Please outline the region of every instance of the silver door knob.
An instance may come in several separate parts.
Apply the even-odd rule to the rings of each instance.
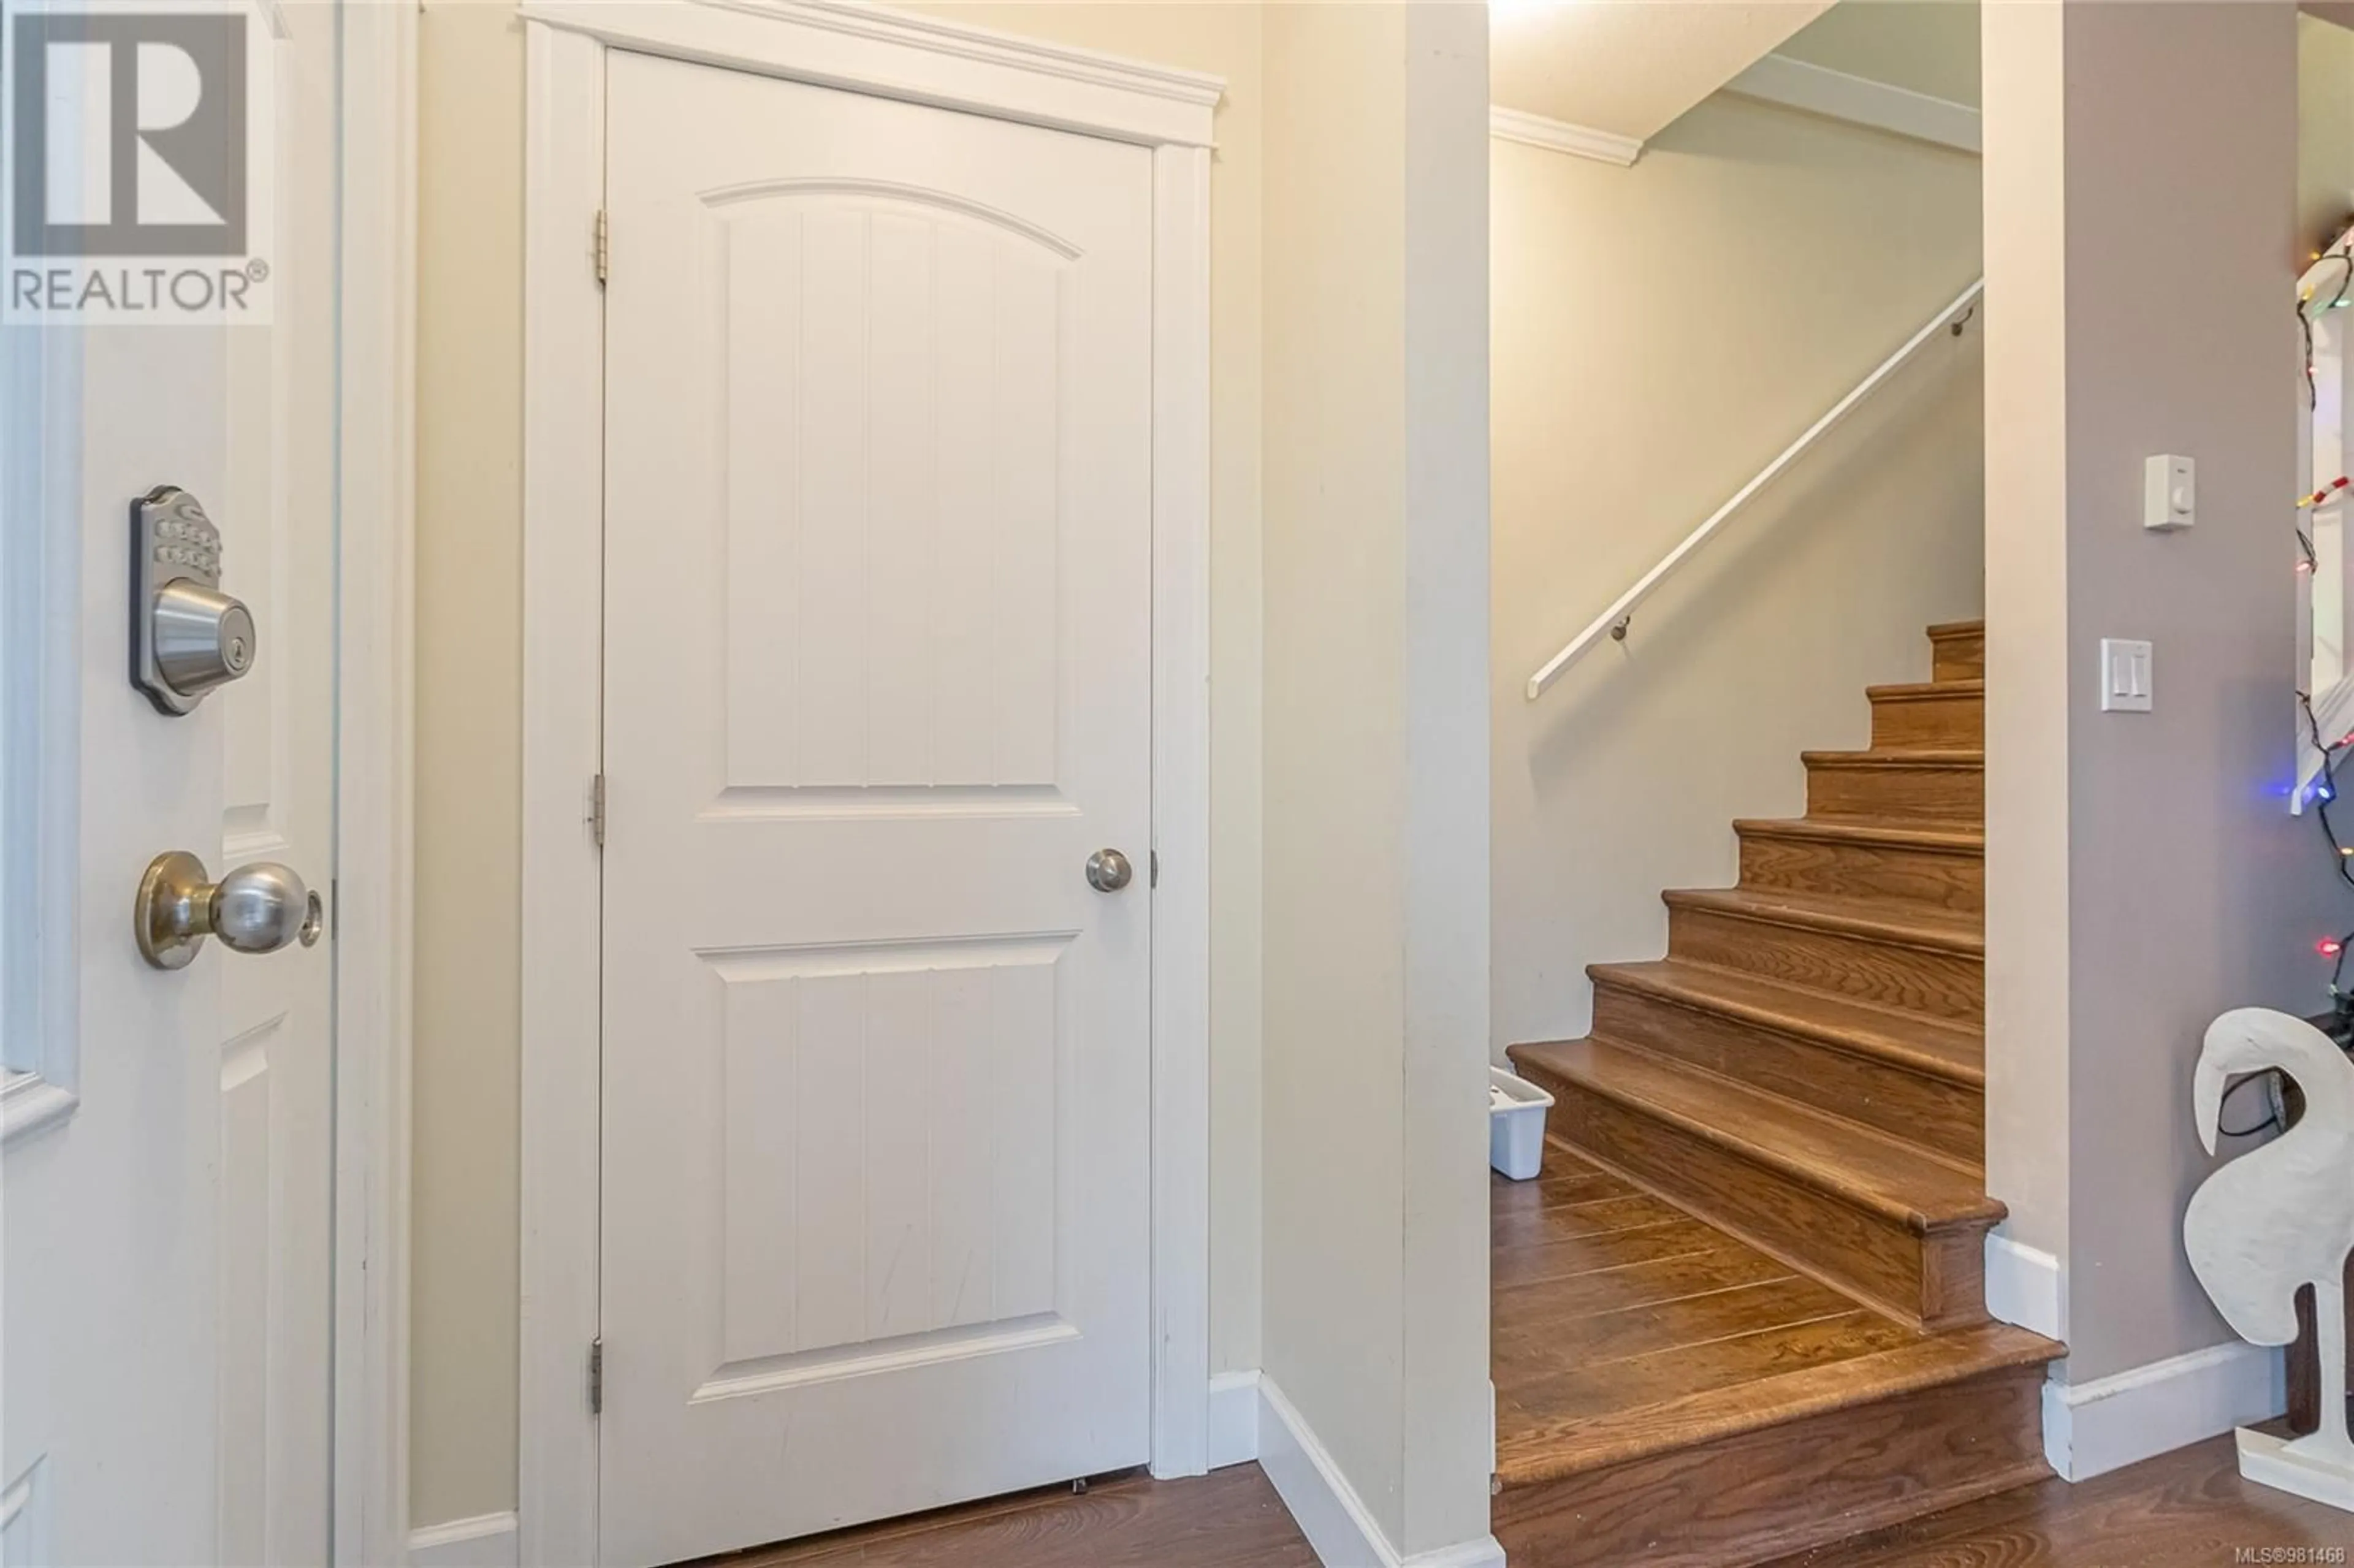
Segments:
[[[1089,885],[1098,891],[1108,893],[1118,892],[1127,886],[1132,879],[1133,869],[1129,858],[1116,849],[1106,848],[1094,853],[1086,863],[1086,875]]]
[[[178,969],[191,961],[207,936],[217,937],[230,951],[268,954],[297,942],[307,948],[316,943],[323,927],[323,910],[318,894],[307,891],[298,874],[282,864],[258,862],[229,872],[217,883],[211,881],[201,860],[189,853],[175,851],[157,856],[143,874],[134,905],[134,931],[142,955],[154,969]]]

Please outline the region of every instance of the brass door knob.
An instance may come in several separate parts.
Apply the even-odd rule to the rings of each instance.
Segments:
[[[260,862],[235,869],[215,884],[196,855],[176,850],[155,857],[143,874],[134,904],[134,931],[143,958],[154,969],[177,969],[190,962],[207,937],[217,937],[230,951],[268,954],[298,942],[307,948],[316,943],[323,927],[323,909],[317,893],[307,891],[298,874],[281,863]]]

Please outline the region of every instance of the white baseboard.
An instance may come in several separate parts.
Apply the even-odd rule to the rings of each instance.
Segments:
[[[2043,1412],[2047,1458],[2059,1476],[2079,1482],[2277,1414],[2285,1408],[2285,1364],[2281,1351],[2233,1341],[2078,1384],[2051,1381],[2044,1388]]]
[[[408,1561],[412,1568],[516,1568],[519,1552],[516,1514],[504,1512],[447,1521],[412,1531],[408,1540]]]
[[[1500,1544],[1490,1535],[1415,1554],[1402,1560],[1401,1568],[1506,1568],[1506,1556]]]
[[[1257,1378],[1259,1463],[1325,1568],[1504,1568],[1504,1553],[1492,1535],[1406,1556],[1397,1550],[1310,1426],[1272,1380],[1260,1373]]]
[[[1213,1375],[1209,1384],[1205,1443],[1207,1466],[1211,1470],[1257,1459],[1259,1445],[1259,1372],[1253,1370]]]
[[[1995,1231],[1986,1236],[1984,1293],[1987,1310],[1991,1317],[2063,1342],[2067,1337],[2058,1259],[2050,1253],[2024,1245]]]

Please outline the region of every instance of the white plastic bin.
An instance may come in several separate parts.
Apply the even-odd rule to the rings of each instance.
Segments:
[[[1516,1181],[1535,1178],[1541,1172],[1546,1111],[1553,1103],[1553,1097],[1536,1086],[1501,1067],[1490,1066],[1490,1160],[1493,1170]]]

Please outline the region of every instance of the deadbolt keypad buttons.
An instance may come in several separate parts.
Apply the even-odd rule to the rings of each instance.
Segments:
[[[219,532],[193,493],[164,484],[133,503],[132,510],[131,680],[162,713],[177,715],[191,712],[212,688],[244,675],[254,662],[259,645],[250,612],[239,599],[219,591],[221,546]]]

